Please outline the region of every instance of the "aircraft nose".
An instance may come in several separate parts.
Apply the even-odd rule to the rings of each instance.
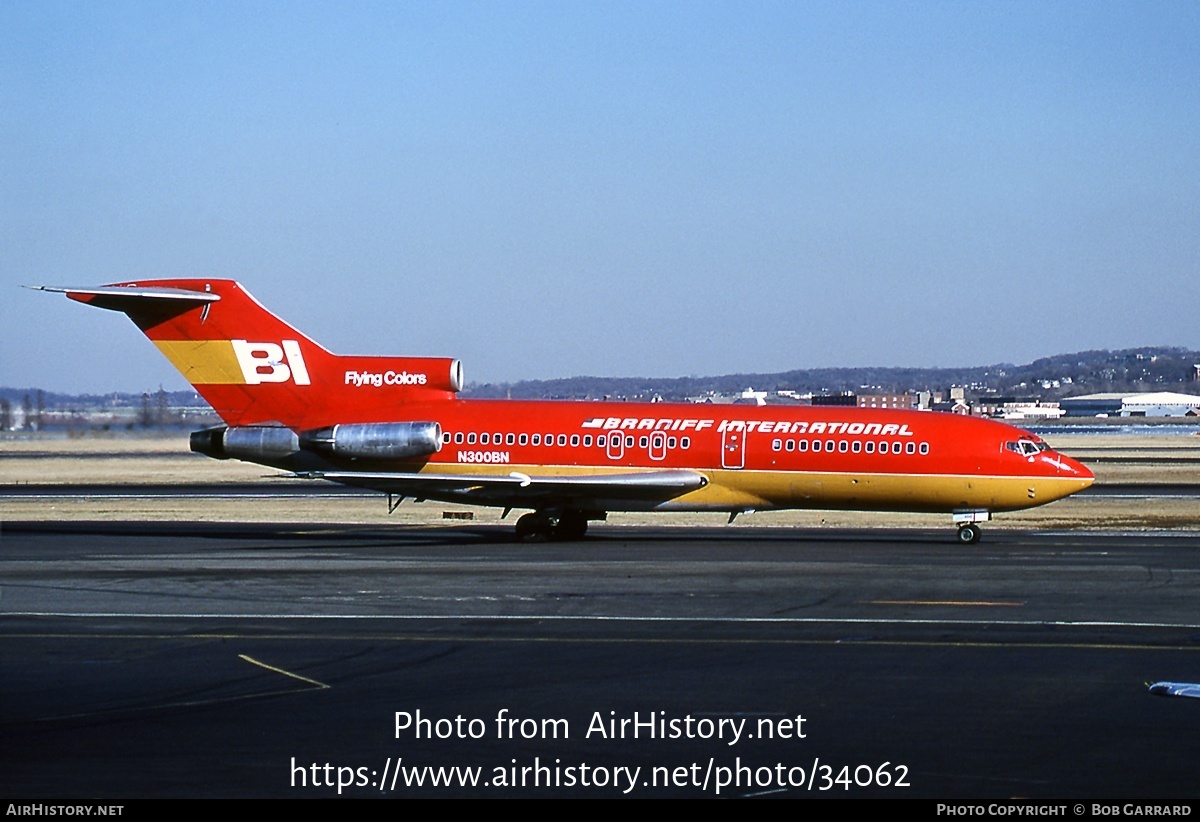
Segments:
[[[1088,487],[1093,483],[1095,478],[1093,473],[1087,466],[1073,458],[1059,453],[1058,458],[1059,471],[1062,475],[1080,480],[1084,483],[1082,487]]]

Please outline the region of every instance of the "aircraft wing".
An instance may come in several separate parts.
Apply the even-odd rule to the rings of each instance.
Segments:
[[[660,471],[574,476],[533,476],[515,471],[505,475],[484,475],[372,472],[304,472],[296,475],[305,478],[317,478],[420,499],[434,499],[522,507],[545,507],[557,504],[585,504],[593,500],[637,500],[649,503],[665,501],[707,485],[709,478],[697,472],[688,470],[664,470]]]

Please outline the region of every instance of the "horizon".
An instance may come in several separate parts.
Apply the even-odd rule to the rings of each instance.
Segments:
[[[619,381],[638,380],[667,382],[692,380],[713,381],[744,377],[751,378],[777,378],[799,372],[848,371],[993,371],[1005,368],[1021,369],[1030,367],[1041,361],[1101,354],[1131,356],[1158,351],[1178,353],[1199,361],[1193,365],[1200,365],[1200,350],[1177,346],[1136,346],[1131,348],[1111,349],[1105,348],[1063,352],[1022,363],[1004,362],[975,365],[949,366],[893,366],[875,365],[853,366],[821,366],[786,369],[774,372],[752,371],[732,372],[717,374],[666,376],[644,375],[578,375],[524,379],[511,382],[494,382],[488,383],[467,379],[463,393],[470,393],[470,389],[513,387],[528,383],[550,383],[575,380]],[[190,393],[199,396],[195,389],[178,372],[174,372],[178,378],[178,388],[161,383],[152,387],[128,389],[114,388],[98,391],[66,391],[38,385],[22,386],[0,384],[0,392],[13,394],[41,391],[47,394],[71,397],[105,397],[113,395],[125,395],[133,397],[164,391],[169,394]],[[904,390],[923,390],[910,387]],[[1191,380],[1181,379],[1185,384]]]

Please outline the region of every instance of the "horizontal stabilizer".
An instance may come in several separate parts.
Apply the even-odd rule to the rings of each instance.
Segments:
[[[164,306],[178,305],[183,308],[193,304],[217,302],[221,297],[215,293],[163,287],[106,286],[90,287],[26,286],[34,290],[64,294],[69,298],[95,307],[127,312],[132,308],[156,304]]]

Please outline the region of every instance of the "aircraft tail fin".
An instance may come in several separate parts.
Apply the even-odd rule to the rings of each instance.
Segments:
[[[396,419],[399,404],[452,399],[462,386],[461,364],[455,359],[334,355],[265,309],[239,283],[229,280],[193,279],[140,281],[96,287],[36,287],[41,290],[63,293],[74,301],[126,313],[230,426],[278,423],[298,431],[342,423],[376,422]]]

